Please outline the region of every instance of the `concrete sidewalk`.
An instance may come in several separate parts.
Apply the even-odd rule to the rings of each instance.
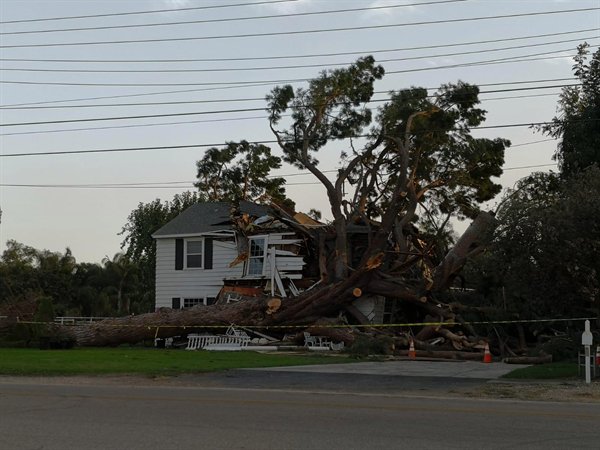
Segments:
[[[409,377],[426,377],[476,379],[484,380],[496,379],[518,368],[527,367],[527,365],[509,365],[502,363],[485,364],[480,362],[466,361],[401,360],[403,361],[370,362],[362,362],[343,364],[310,365],[252,369],[245,369],[259,371],[334,374],[351,374]]]

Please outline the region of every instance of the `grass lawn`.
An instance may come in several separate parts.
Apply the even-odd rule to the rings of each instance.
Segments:
[[[578,368],[576,363],[566,362],[555,362],[546,364],[536,365],[524,368],[517,369],[507,374],[503,375],[503,378],[516,379],[558,379],[573,378],[578,376]]]
[[[48,350],[0,348],[0,375],[92,375],[115,374],[168,375],[198,372],[209,372],[237,368],[250,368],[347,362],[348,358],[322,355],[296,355],[262,354],[248,351],[228,352],[169,350],[134,348],[91,348],[67,350]]]

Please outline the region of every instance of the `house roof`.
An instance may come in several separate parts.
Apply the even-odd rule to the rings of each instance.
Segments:
[[[207,202],[203,203],[197,203],[188,208],[155,232],[152,236],[156,238],[179,235],[191,235],[233,229],[230,216],[232,204],[225,202]],[[251,216],[258,217],[268,214],[269,210],[267,206],[255,204],[247,201],[241,201],[239,205],[240,212]]]

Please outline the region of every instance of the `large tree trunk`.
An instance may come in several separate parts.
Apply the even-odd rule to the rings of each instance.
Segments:
[[[106,346],[139,342],[146,339],[173,336],[204,328],[225,328],[232,324],[260,327],[266,329],[271,326],[274,330],[283,325],[312,325],[322,318],[336,315],[347,304],[355,300],[352,292],[356,288],[364,288],[368,283],[370,272],[360,270],[344,281],[292,298],[284,298],[274,313],[269,303],[271,299],[261,298],[224,305],[199,306],[183,310],[162,309],[154,313],[107,320],[89,325],[69,327],[66,331],[80,346]]]
[[[481,212],[458,240],[455,245],[448,253],[442,262],[436,268],[433,277],[433,282],[432,291],[440,291],[446,289],[450,284],[459,270],[463,267],[469,257],[476,255],[483,250],[488,236],[490,236],[495,220],[493,214],[488,212]]]

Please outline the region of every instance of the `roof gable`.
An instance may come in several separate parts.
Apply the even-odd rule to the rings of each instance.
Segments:
[[[230,216],[231,204],[226,202],[205,202],[201,203],[197,203],[188,208],[155,232],[152,236],[156,238],[179,235],[192,235],[233,229]],[[241,201],[239,205],[241,213],[245,213],[256,217],[268,214],[268,207],[245,201]]]

